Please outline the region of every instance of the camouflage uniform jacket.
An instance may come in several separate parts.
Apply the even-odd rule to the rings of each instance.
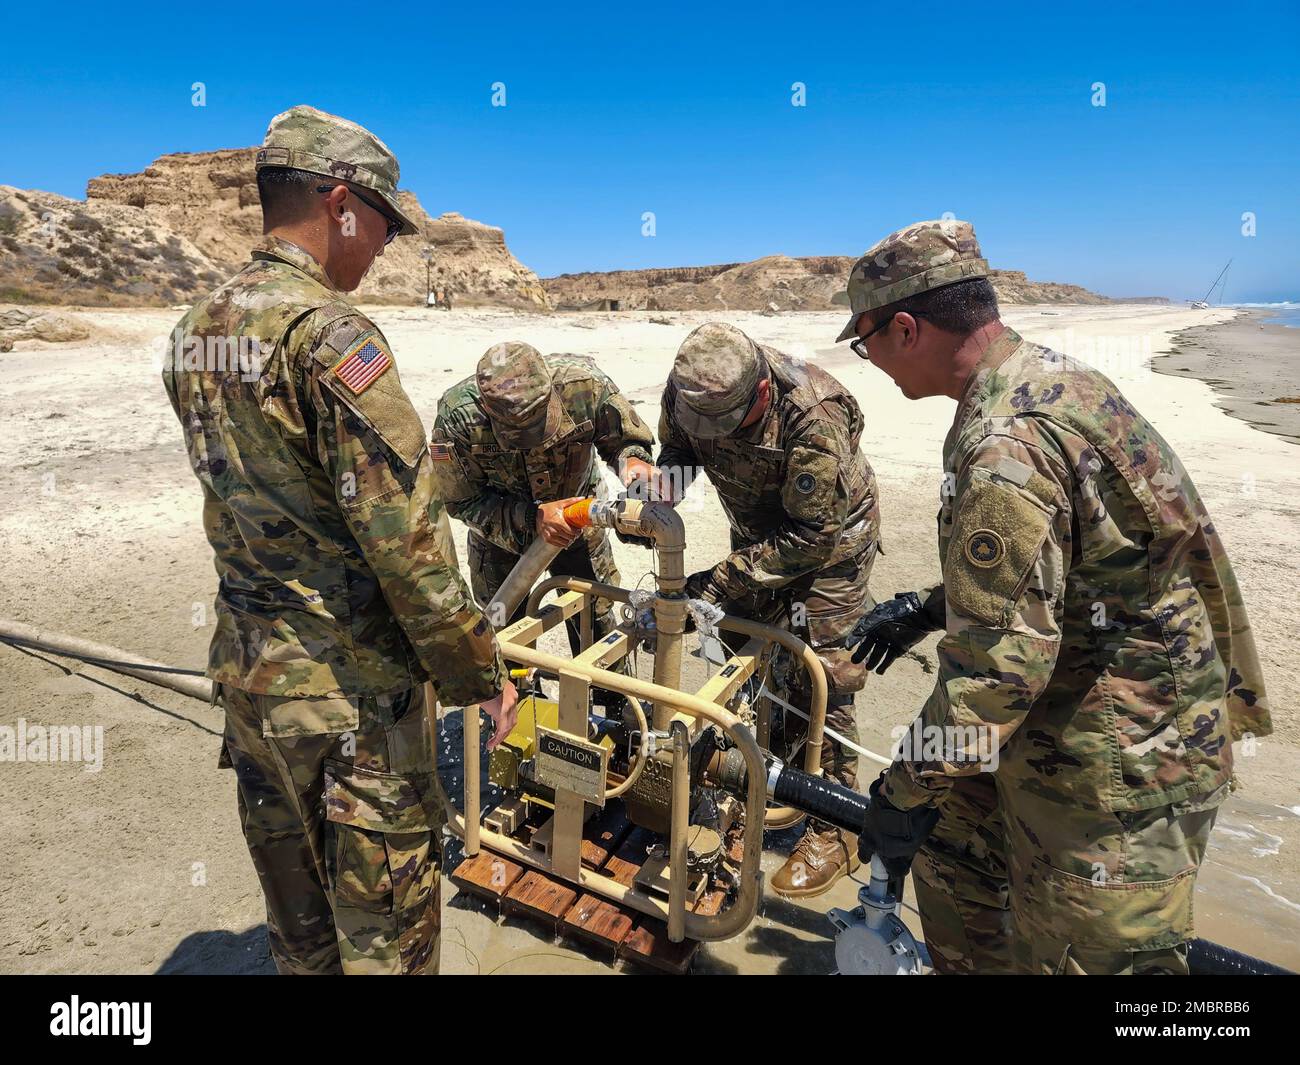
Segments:
[[[761,346],[770,372],[771,398],[767,412],[755,425],[718,439],[693,439],[680,428],[673,415],[677,393],[671,379],[663,395],[659,435],[662,447],[657,464],[675,477],[688,478],[694,469],[702,466],[718,493],[738,548],[714,568],[713,579],[727,600],[780,588],[801,576],[878,548],[879,515],[875,475],[858,445],[864,422],[858,403],[841,383],[821,368]]]
[[[448,513],[476,530],[486,540],[510,552],[523,553],[535,537],[537,503],[595,494],[601,481],[596,455],[614,470],[630,457],[650,461],[653,433],[614,384],[588,357],[567,354],[545,356],[564,413],[558,431],[535,448],[520,450],[502,446],[480,401],[474,375],[451,387],[440,400],[431,442],[434,469]]]
[[[315,259],[293,244],[272,238],[240,273],[192,308],[175,328],[162,376],[204,495],[204,523],[220,580],[208,673],[216,681],[256,694],[342,699],[337,728],[355,727],[355,696],[393,694],[432,679],[444,703],[468,706],[500,691],[504,671],[494,637],[459,575],[453,543],[437,497],[422,425],[401,385],[385,340],[371,322],[338,296]],[[240,339],[256,341],[260,358],[226,370],[204,356]],[[370,368],[364,357],[387,367],[355,391],[335,372]]]
[[[1077,361],[1026,341],[1007,328],[984,351],[961,400],[944,449],[946,496],[938,519],[947,633],[939,645],[939,678],[921,718],[928,725],[991,728],[1000,749],[999,787],[1093,809],[1135,812],[1213,793],[1232,776],[1232,739],[1272,732],[1263,680],[1237,582],[1221,541],[1186,470],[1168,444],[1104,375]],[[920,752],[914,761],[896,762],[887,775],[886,794],[901,807],[942,798],[953,777],[978,771],[969,757],[937,761]]]

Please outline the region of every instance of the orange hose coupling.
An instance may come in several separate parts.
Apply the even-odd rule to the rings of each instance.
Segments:
[[[563,517],[569,526],[580,529],[589,527],[591,523],[591,506],[597,501],[593,498],[589,498],[567,505],[563,510]]]

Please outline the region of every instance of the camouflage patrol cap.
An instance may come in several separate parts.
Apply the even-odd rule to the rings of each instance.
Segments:
[[[670,377],[677,391],[673,417],[685,433],[696,438],[709,439],[728,435],[737,429],[750,409],[758,383],[767,374],[765,361],[757,345],[739,329],[725,323],[708,323],[693,330],[679,347]]]
[[[526,449],[539,446],[558,431],[562,416],[562,404],[554,386],[550,369],[537,349],[526,343],[513,341],[496,344],[488,349],[478,363],[476,377],[481,404],[490,419],[495,434],[503,445],[512,449]]]
[[[305,105],[298,105],[275,116],[270,123],[255,162],[257,169],[271,166],[293,168],[352,183],[380,194],[395,220],[402,222],[401,235],[415,234],[419,230],[400,209],[397,192],[400,170],[398,161],[384,142],[359,124]]]
[[[848,281],[847,296],[853,314],[836,342],[855,337],[858,319],[865,312],[875,310],[917,294],[969,279],[988,276],[989,267],[981,252],[971,223],[946,219],[915,223],[884,238],[853,265]]]

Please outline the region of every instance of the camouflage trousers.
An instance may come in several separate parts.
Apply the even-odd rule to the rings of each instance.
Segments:
[[[1015,971],[1010,899],[1002,817],[993,775],[984,773],[957,779],[942,806],[940,820],[913,862],[912,875],[926,945],[934,968],[938,973],[1007,973]]]
[[[912,868],[926,944],[937,972],[1012,972],[1042,974],[1186,974],[1187,943],[1192,937],[1194,883],[1227,785],[1206,796],[1148,810],[1118,813],[1050,799],[1020,790],[1010,793],[996,786],[996,773],[960,779],[943,805],[940,821]]]
[[[617,585],[620,579],[606,531],[598,528],[588,528],[574,543],[557,554],[547,570],[552,576],[572,576]],[[480,605],[485,608],[521,557],[490,542],[470,530],[467,540],[472,592]],[[597,641],[615,628],[613,605],[609,600],[596,600],[593,607],[593,639]],[[580,624],[576,617],[566,621],[571,652],[575,656],[581,651]],[[507,624],[518,620],[524,616],[526,604],[521,603]]]
[[[440,835],[444,817],[437,790],[424,687],[393,695],[335,699],[299,699],[253,694],[222,685],[218,693],[226,714],[222,764],[235,768],[243,833],[264,893],[272,957],[281,974],[436,974],[439,965],[440,907]],[[337,732],[339,710],[356,719],[356,730]]]
[[[828,687],[826,726],[856,744],[860,740],[854,712],[854,697],[867,683],[864,666],[853,663],[844,642],[859,619],[875,605],[867,586],[875,554],[873,549],[802,577],[776,591],[720,603],[726,613],[767,624],[785,627],[808,642],[825,669]],[[827,736],[822,748],[820,765],[825,775],[850,788],[856,788],[858,755]],[[787,713],[778,756],[786,756],[806,739],[808,724],[804,719]],[[812,697],[805,673],[796,663],[789,672],[793,678],[785,696],[792,705],[806,710]],[[722,640],[733,652],[746,642],[744,635],[723,632]]]

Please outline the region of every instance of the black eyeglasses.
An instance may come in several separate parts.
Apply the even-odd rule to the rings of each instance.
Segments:
[[[893,321],[894,316],[890,315],[884,321],[877,325],[866,334],[856,338],[850,342],[851,349],[861,358],[869,361],[869,356],[866,345],[868,339],[887,328]]]
[[[385,218],[388,223],[385,240],[385,246],[389,245],[401,232],[404,224],[392,218],[391,214],[377,203],[350,186],[344,186],[344,188]],[[331,185],[321,185],[316,188],[318,193],[327,193],[339,186]]]
[[[871,337],[884,330],[893,322],[896,315],[892,314],[863,336],[857,338],[850,342],[851,349],[862,359],[870,361],[870,357],[867,350],[866,343]],[[908,311],[916,318],[923,317],[922,313],[917,311]]]

